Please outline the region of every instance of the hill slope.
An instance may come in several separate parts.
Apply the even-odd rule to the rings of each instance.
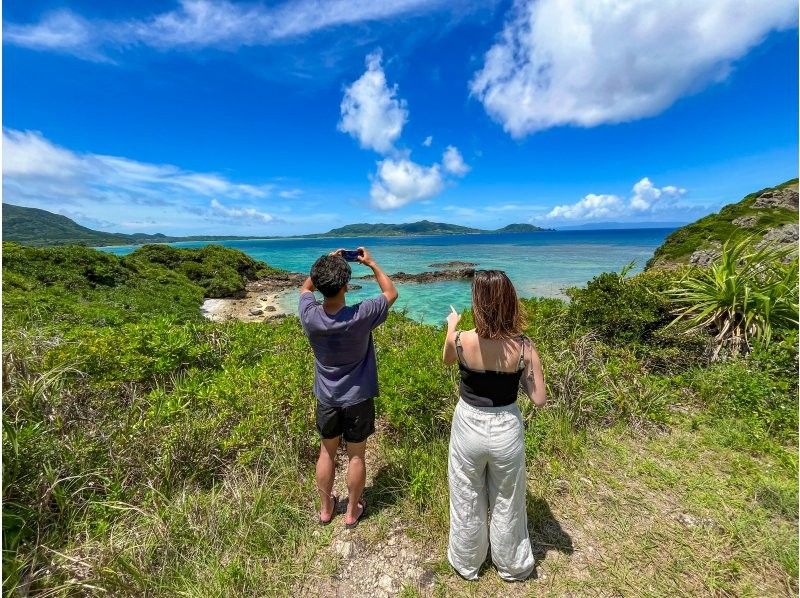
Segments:
[[[781,243],[796,243],[798,226],[798,179],[794,178],[780,185],[749,194],[737,203],[726,205],[717,213],[709,215],[693,223],[680,228],[671,233],[657,250],[647,264],[646,269],[684,263],[704,265],[714,256],[720,245],[729,239],[739,240],[751,235],[756,243],[764,238]]]
[[[56,214],[40,209],[23,207],[5,203],[2,207],[2,220],[3,236],[6,241],[14,241],[30,245],[63,244],[95,245],[118,244],[125,242],[126,235],[96,231],[80,225],[65,216]]]
[[[16,242],[32,246],[79,245],[99,246],[173,242],[182,241],[210,241],[228,239],[244,239],[257,237],[211,236],[189,236],[183,237],[169,236],[159,233],[154,234],[136,233],[132,234],[114,233],[94,230],[78,224],[68,217],[37,208],[32,208],[2,203],[2,228],[4,240]]]

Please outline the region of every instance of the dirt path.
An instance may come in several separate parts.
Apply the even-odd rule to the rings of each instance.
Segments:
[[[304,577],[295,589],[295,595],[351,598],[368,597],[387,598],[414,589],[413,595],[432,596],[435,575],[430,553],[406,535],[399,514],[390,507],[384,507],[376,496],[381,483],[376,481],[376,473],[380,472],[383,464],[379,451],[381,434],[379,430],[368,442],[366,454],[367,474],[365,496],[368,502],[367,514],[357,528],[348,531],[344,526],[344,515],[347,505],[346,471],[347,467],[347,455],[345,446],[339,447],[334,493],[340,500],[336,516],[330,526],[320,529],[315,535],[330,534],[329,542],[316,557],[317,569]],[[335,562],[335,572],[327,573],[323,570],[326,562]]]

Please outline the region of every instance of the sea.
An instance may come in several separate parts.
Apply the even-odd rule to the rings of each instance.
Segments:
[[[582,285],[604,271],[619,271],[633,261],[633,272],[639,272],[673,228],[614,230],[547,231],[534,233],[474,234],[430,236],[331,238],[285,238],[215,241],[220,244],[240,250],[275,267],[297,272],[308,272],[315,259],[323,254],[339,248],[353,249],[359,246],[366,246],[386,273],[416,273],[438,269],[431,264],[455,261],[474,262],[477,268],[505,270],[521,296],[565,297],[565,289]],[[459,311],[470,307],[470,281],[443,281],[432,283],[398,283],[399,298],[394,308],[403,311],[411,318],[428,323],[441,323],[452,305]],[[348,302],[356,302],[379,292],[376,282],[356,279],[371,272],[361,264],[353,264],[353,284],[363,285],[361,289],[348,292]],[[281,295],[280,303],[289,313],[296,309],[297,294],[293,291]],[[98,248],[117,255],[124,255],[136,250],[136,245]],[[193,248],[204,246],[209,242],[180,242],[171,244],[176,247]]]

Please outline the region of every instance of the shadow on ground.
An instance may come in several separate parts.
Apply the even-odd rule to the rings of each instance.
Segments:
[[[573,541],[570,535],[562,528],[560,523],[551,510],[547,501],[540,497],[535,497],[528,491],[527,500],[527,508],[528,528],[533,550],[537,563],[545,559],[549,551],[556,551],[568,555],[572,555],[574,551]]]

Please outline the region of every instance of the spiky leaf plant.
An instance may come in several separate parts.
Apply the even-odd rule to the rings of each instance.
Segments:
[[[689,271],[669,293],[677,308],[677,316],[673,322],[686,321],[690,326],[690,330],[709,329],[715,336],[713,359],[718,359],[723,349],[735,354],[748,351],[755,340],[769,345],[776,330],[796,328],[798,321],[798,262],[796,257],[786,264],[788,250],[774,246],[754,247],[750,238],[736,243],[729,241],[724,244],[720,256],[707,268],[696,268]]]

